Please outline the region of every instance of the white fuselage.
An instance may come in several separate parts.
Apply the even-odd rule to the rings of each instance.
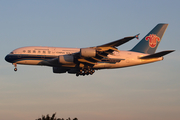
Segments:
[[[56,58],[61,55],[66,55],[76,53],[80,51],[80,48],[70,48],[52,47],[39,47],[34,46],[30,47],[24,47],[16,49],[9,54],[10,56],[10,54],[15,56],[13,60],[13,56],[11,61],[8,62],[19,64],[34,65],[47,65],[45,64],[40,64],[42,61],[50,59]],[[138,59],[149,54],[137,53],[139,52],[125,51],[114,51],[113,54],[107,56],[108,58],[121,59],[123,59],[119,62],[114,63],[98,62],[92,67],[95,69],[105,69],[118,68],[131,66],[149,63],[158,61],[163,60],[163,57],[156,58],[150,59]],[[72,66],[68,66],[67,67],[73,67],[76,65],[70,65]],[[66,67],[67,66],[65,65],[64,67]]]

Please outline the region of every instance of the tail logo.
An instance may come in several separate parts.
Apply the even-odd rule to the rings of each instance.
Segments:
[[[156,47],[157,43],[157,41],[160,42],[160,38],[154,34],[151,34],[144,39],[147,41],[149,40],[149,46],[152,48]]]

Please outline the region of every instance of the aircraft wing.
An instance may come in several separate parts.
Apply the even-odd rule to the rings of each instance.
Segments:
[[[124,39],[120,39],[109,43],[98,46],[96,47],[117,47],[133,39],[134,38],[140,39],[138,38],[139,34],[136,34],[138,35],[122,38]]]
[[[134,36],[127,37],[105,44],[94,47],[82,48],[81,47],[80,52],[75,53],[67,55],[64,55],[64,57],[71,56],[72,59],[72,56],[74,60],[73,62],[78,65],[79,63],[84,64],[84,66],[92,66],[96,64],[98,62],[115,63],[125,59],[109,58],[108,59],[108,55],[113,53],[115,51],[120,51],[115,47],[117,47],[135,38],[139,39],[138,38],[139,33],[138,35]],[[50,65],[48,66],[53,66],[59,64],[58,59],[59,61],[59,57],[57,58],[46,60],[40,63],[41,64]],[[66,59],[63,60],[66,61]]]
[[[88,55],[88,51],[93,51],[94,49],[95,54],[91,56],[92,55],[88,56],[83,56],[81,53],[81,51],[77,53],[74,54],[75,58],[77,58],[77,62],[85,64],[92,65],[97,64],[95,63],[100,62],[115,63],[125,59],[111,59],[107,57],[108,55],[113,53],[115,51],[120,51],[115,47],[117,47],[135,38],[139,39],[138,38],[139,34],[136,34],[138,35],[122,38],[124,39],[121,39],[105,44],[94,47],[84,48],[87,49],[87,53]]]

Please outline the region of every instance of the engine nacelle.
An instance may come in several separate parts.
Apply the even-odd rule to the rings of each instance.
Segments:
[[[53,67],[53,73],[66,73],[67,70],[59,67]]]
[[[96,50],[92,48],[81,48],[80,51],[81,56],[86,57],[95,57],[96,55]]]
[[[64,64],[74,64],[74,57],[70,55],[62,55],[58,56],[58,59],[59,63]]]

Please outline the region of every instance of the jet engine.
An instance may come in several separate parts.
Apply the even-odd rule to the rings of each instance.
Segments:
[[[67,70],[59,67],[53,67],[53,73],[66,73]]]
[[[80,51],[81,56],[84,57],[95,57],[96,55],[96,50],[92,48],[81,48]]]
[[[58,59],[59,63],[64,64],[74,64],[74,57],[70,55],[62,55],[58,56]]]

